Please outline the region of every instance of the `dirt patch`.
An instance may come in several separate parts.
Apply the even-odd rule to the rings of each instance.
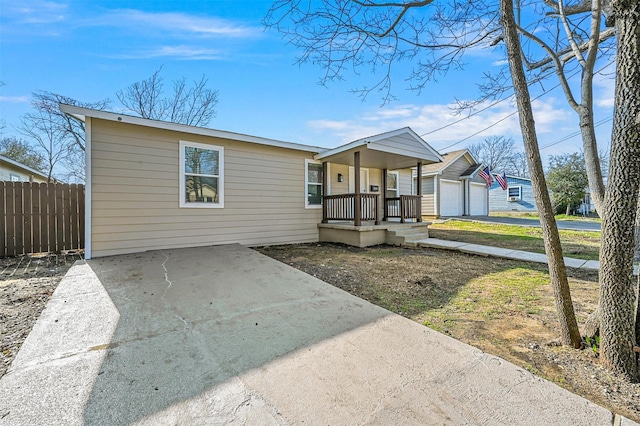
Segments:
[[[81,255],[76,253],[69,253],[58,255],[25,256],[14,258],[0,258],[0,378],[4,375],[55,289],[67,271],[75,261],[81,259]]]
[[[627,383],[604,370],[591,349],[575,350],[557,345],[557,323],[552,292],[545,265],[484,257],[443,250],[418,250],[384,246],[362,249],[334,244],[316,243],[258,248],[261,252],[375,304],[499,356],[628,418],[640,422],[640,385]],[[598,296],[596,271],[568,270],[576,314],[580,324],[595,309]]]

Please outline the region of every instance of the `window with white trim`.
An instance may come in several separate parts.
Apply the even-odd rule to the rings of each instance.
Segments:
[[[14,182],[18,182],[20,181],[20,177],[19,175],[11,174],[10,172],[10,181]]]
[[[509,186],[507,190],[507,197],[509,198],[514,197],[521,198],[522,190],[522,186]]]
[[[319,208],[322,206],[322,202],[323,192],[322,194],[323,170],[322,163],[307,159],[305,159],[305,206],[308,208]]]
[[[224,147],[184,141],[180,141],[180,207],[213,208],[222,208],[224,204]]]
[[[386,194],[386,198],[394,198],[398,197],[399,179],[399,172],[395,171],[387,172]]]

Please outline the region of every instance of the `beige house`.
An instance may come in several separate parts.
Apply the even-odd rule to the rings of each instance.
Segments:
[[[47,183],[47,179],[46,175],[34,169],[6,157],[0,155],[0,181],[31,182]]]
[[[443,161],[425,166],[422,170],[422,186],[423,190],[422,205],[422,216],[435,218],[443,216],[464,216],[488,215],[488,189],[484,180],[477,175],[483,166],[477,163],[471,154],[467,149],[442,154]],[[414,185],[416,185],[416,174],[414,174]]]
[[[321,241],[338,241],[361,246],[395,241],[392,227],[401,223],[421,225],[420,185],[412,185],[412,170],[442,161],[442,157],[413,131],[406,128],[360,140],[332,149],[311,146],[216,130],[158,121],[65,105],[60,105],[61,111],[86,121],[86,258],[161,249],[235,243],[252,246]]]

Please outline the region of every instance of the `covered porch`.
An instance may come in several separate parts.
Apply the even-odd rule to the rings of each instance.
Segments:
[[[316,155],[314,159],[322,163],[322,221],[319,225],[320,241],[340,242],[363,247],[369,245],[386,243],[393,244],[398,243],[393,228],[404,224],[421,228],[425,234],[427,224],[422,225],[422,183],[419,179],[414,189],[412,185],[412,168],[417,169],[417,174],[421,173],[423,165],[441,162],[442,158],[437,152],[409,128],[394,131],[355,141],[337,148],[325,151]],[[330,185],[336,170],[346,170],[347,166],[349,173],[349,191],[345,192],[345,187],[338,184]],[[369,179],[370,173],[375,175],[377,179],[370,185]],[[343,182],[343,173],[337,173],[337,182]],[[398,229],[408,229],[406,225]]]

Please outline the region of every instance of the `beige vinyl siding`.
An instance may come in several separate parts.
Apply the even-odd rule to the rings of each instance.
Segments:
[[[330,163],[330,195],[334,195],[345,194],[349,192],[349,181],[348,183],[349,175],[349,166],[342,164]],[[338,182],[338,174],[342,174],[343,178],[343,182]]]
[[[305,158],[312,158],[312,153],[268,146],[94,119],[92,123],[92,253],[94,257],[158,249],[234,243],[249,245],[261,245],[318,241],[317,225],[321,220],[321,209],[305,209]],[[224,209],[179,208],[179,140],[215,145],[224,147]]]
[[[378,186],[379,190],[380,191],[374,192],[370,190],[372,189],[368,187],[367,192],[381,194],[383,190],[382,185],[382,170],[380,169],[371,168],[370,170],[369,168],[369,185],[372,186]]]

